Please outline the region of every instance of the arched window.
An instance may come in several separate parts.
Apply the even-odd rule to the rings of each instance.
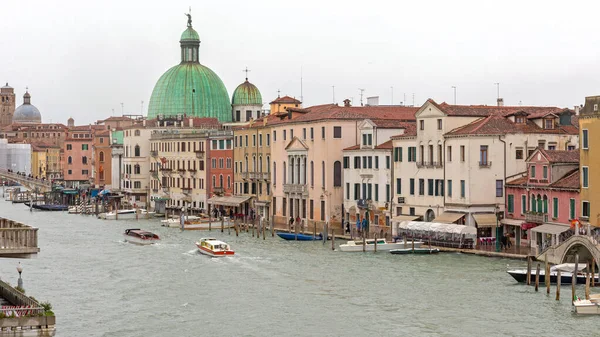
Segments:
[[[135,130],[134,133],[135,136],[140,136],[140,130]]]
[[[141,156],[140,155],[140,147],[141,146],[137,145],[135,147],[135,152],[134,156],[137,157]]]
[[[68,158],[68,164],[72,164],[72,158],[70,155]]]
[[[271,156],[267,156],[266,158],[267,172],[271,172],[270,157]]]
[[[535,195],[532,194],[531,197],[531,212],[536,212],[536,204],[537,206]]]
[[[543,211],[543,202],[542,198],[540,194],[538,194],[537,197],[537,212],[542,213]]]
[[[263,169],[262,156],[259,156],[259,163],[258,161],[259,167],[259,172],[263,172]]]
[[[134,167],[134,174],[141,174],[140,164],[139,166],[139,164],[135,164]]]
[[[248,162],[248,156],[246,156],[245,159],[245,172],[248,172],[248,165],[249,167]]]
[[[314,163],[312,160],[310,164],[311,178],[311,187],[314,187]]]
[[[326,162],[322,161],[322,186],[324,189],[325,185],[325,163]]]
[[[341,162],[339,161],[335,161],[334,164],[333,177],[334,175],[334,187],[341,187],[342,183],[341,180]]]
[[[99,153],[99,160],[100,162],[104,162],[104,153],[105,152],[101,151]]]
[[[284,160],[283,165],[283,184],[286,184],[287,183],[286,174],[286,163]]]
[[[546,214],[548,213],[548,199],[547,195],[544,195],[543,198],[543,213]]]
[[[231,176],[228,175],[227,178],[227,187],[228,189],[231,188]]]
[[[273,184],[276,184],[277,178],[276,162],[274,162],[273,165],[273,174],[272,181],[273,179]]]
[[[252,157],[253,161],[253,167],[252,172],[256,172],[256,156],[254,156]]]
[[[214,174],[212,177],[212,185],[214,189],[216,186],[216,177]]]
[[[224,182],[222,173],[219,177],[219,180],[220,184],[219,184],[222,189],[224,186],[223,182]]]

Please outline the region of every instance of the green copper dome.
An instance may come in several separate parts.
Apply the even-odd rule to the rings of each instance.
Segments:
[[[150,99],[148,110],[148,119],[154,119],[161,115],[166,117],[170,116],[185,115],[189,117],[212,117],[217,118],[222,122],[231,122],[231,107],[227,90],[220,78],[211,70],[199,62],[199,49],[200,41],[197,33],[191,26],[191,21],[188,21],[188,27],[181,36],[181,63],[171,68],[161,76],[155,86]]]
[[[251,83],[246,79],[246,81],[238,86],[235,90],[232,97],[232,105],[263,105],[262,97],[257,87]]]
[[[198,33],[191,27],[188,27],[182,34],[180,40],[181,41],[193,40],[198,41],[200,40]]]

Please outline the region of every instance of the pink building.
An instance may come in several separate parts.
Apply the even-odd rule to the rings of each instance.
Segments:
[[[62,161],[63,175],[66,187],[77,187],[90,184],[90,179],[92,176],[93,162],[92,149],[94,133],[96,129],[103,129],[103,126],[90,126],[73,126],[68,128],[66,137],[63,146]]]
[[[526,160],[527,170],[522,176],[506,183],[506,221],[522,223],[519,227],[505,226],[509,229],[516,228],[513,234],[517,239],[517,243],[521,243],[521,239],[529,241],[532,247],[536,247],[540,250],[551,244],[557,244],[570,234],[571,221],[577,219],[580,213],[579,204],[580,177],[579,172],[579,154],[577,150],[567,151],[545,150],[539,147]]]

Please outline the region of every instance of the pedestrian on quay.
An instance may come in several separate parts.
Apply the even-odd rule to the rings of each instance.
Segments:
[[[293,216],[290,216],[289,222],[290,226],[290,228],[292,228],[293,230],[294,226],[293,228],[294,223],[294,219]]]

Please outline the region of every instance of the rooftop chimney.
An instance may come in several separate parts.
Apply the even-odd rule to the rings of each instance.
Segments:
[[[499,107],[504,106],[504,103],[503,98],[497,98],[497,106]]]
[[[575,115],[579,115],[580,113],[580,106],[576,105],[575,104],[574,109]]]
[[[343,102],[345,107],[349,107],[352,105],[350,104],[351,100],[350,99],[347,99],[343,100]]]
[[[194,118],[189,118],[189,127],[193,127],[194,126],[193,119]]]

